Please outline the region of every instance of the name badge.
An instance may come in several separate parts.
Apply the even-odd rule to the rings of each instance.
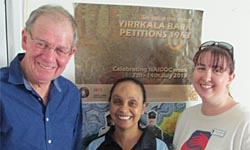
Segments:
[[[217,129],[213,129],[211,133],[213,135],[221,137],[224,137],[226,133],[226,131]]]

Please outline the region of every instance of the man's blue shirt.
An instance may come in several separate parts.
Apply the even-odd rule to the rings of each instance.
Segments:
[[[48,97],[48,102],[47,106],[44,105],[41,98],[25,79],[21,69],[20,61],[25,54],[20,54],[11,62],[10,67],[1,68],[0,73],[0,149],[3,150],[76,150],[81,149],[82,141],[81,143],[82,127],[82,115],[81,100],[79,91],[73,83],[61,76],[52,81]]]

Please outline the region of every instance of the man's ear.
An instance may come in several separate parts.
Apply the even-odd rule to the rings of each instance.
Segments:
[[[25,29],[23,29],[22,32],[22,46],[23,50],[27,50],[28,44],[27,39],[28,41],[28,34],[29,34],[27,30]]]
[[[76,46],[72,48],[70,54],[70,58],[74,53],[75,55],[76,50],[77,52],[77,47]]]

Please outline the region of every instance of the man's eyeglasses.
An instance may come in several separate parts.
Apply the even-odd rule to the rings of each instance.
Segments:
[[[232,58],[233,60],[233,51],[234,49],[232,45],[228,43],[224,42],[211,41],[207,41],[207,42],[202,43],[199,48],[199,50],[202,50],[207,47],[211,46],[215,46],[223,49],[227,51],[228,51]]]
[[[32,42],[35,48],[42,50],[45,50],[43,51],[47,50],[54,49],[54,50],[58,56],[64,56],[68,55],[71,51],[71,48],[61,47],[57,47],[53,48],[51,45],[53,44],[51,44],[46,41],[37,39],[33,39],[32,35],[33,34],[29,31]]]

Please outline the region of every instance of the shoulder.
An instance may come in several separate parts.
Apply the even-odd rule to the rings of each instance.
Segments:
[[[87,150],[96,150],[105,140],[105,136],[102,136],[94,140],[88,145]]]
[[[231,109],[233,114],[235,114],[235,117],[238,117],[245,120],[250,123],[250,108],[242,104],[238,104],[236,105]]]
[[[0,67],[0,71],[1,75],[9,71],[9,67],[2,67],[1,69]]]
[[[187,107],[184,111],[185,112],[186,111],[187,112],[191,111],[200,110],[201,109],[201,105],[203,104],[200,103],[198,104]]]
[[[53,81],[53,85],[50,90],[55,94],[53,95],[60,95],[66,101],[64,102],[68,102],[72,104],[71,106],[75,106],[78,107],[81,102],[80,92],[76,85],[74,84],[69,80],[61,76],[60,76],[54,80]]]
[[[64,85],[75,86],[75,85],[72,81],[68,79],[63,76],[59,76],[59,77],[55,79],[59,81],[58,82],[62,85]]]
[[[73,82],[66,78],[62,76],[60,76],[54,80],[56,81],[54,82],[58,82],[56,84],[60,85],[59,86],[65,90],[70,91],[74,91],[78,93],[80,93],[77,87]]]
[[[160,139],[156,138],[156,140],[157,150],[168,150],[168,148],[165,142],[164,142]]]
[[[247,105],[241,104],[240,103],[236,105],[236,108],[240,110],[244,113],[249,114],[250,110],[250,107],[246,106]]]
[[[196,105],[188,107],[181,113],[181,116],[189,116],[193,114],[199,114],[201,111],[201,104],[196,104]]]
[[[6,80],[7,76],[8,72],[9,72],[9,68],[5,67],[4,68],[0,68],[0,80],[2,81],[6,81],[7,79]]]
[[[190,123],[191,122],[192,124],[192,120],[198,120],[196,119],[200,116],[201,112],[201,104],[196,104],[198,105],[191,106],[186,108],[178,117],[176,127],[176,128],[180,129],[178,128],[182,128],[184,127],[186,123]]]

